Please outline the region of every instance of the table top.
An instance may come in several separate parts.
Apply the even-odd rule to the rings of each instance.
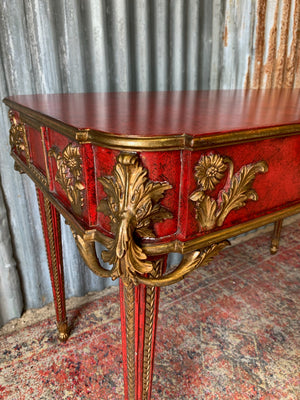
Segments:
[[[278,89],[256,90],[227,90],[193,91],[151,92],[78,93],[74,94],[22,95],[8,97],[3,101],[8,105],[18,111],[31,112],[37,117],[42,116],[75,128],[79,130],[90,129],[100,136],[102,132],[114,135],[141,137],[188,135],[196,137],[212,134],[216,135],[228,132],[254,130],[273,127],[300,124],[300,89]]]
[[[80,234],[92,226],[102,242],[112,235],[111,218],[97,208],[107,197],[103,178],[114,182],[116,170],[127,168],[128,164],[135,174],[149,177],[149,181],[169,185],[161,204],[173,215],[162,222],[155,224],[155,237],[143,235],[148,250],[158,254],[171,251],[187,252],[238,234],[299,211],[300,203],[299,161],[300,137],[300,89],[274,89],[270,90],[244,90],[110,93],[33,95],[29,96],[14,96],[3,100],[11,109],[12,128],[10,134],[12,154],[20,167],[44,190],[67,220],[70,219]]]

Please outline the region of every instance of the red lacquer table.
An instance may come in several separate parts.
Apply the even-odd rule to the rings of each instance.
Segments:
[[[66,340],[69,335],[65,307],[59,212],[63,215],[72,230],[78,248],[87,266],[98,275],[105,277],[120,278],[120,297],[122,329],[125,398],[131,400],[150,400],[159,295],[159,288],[179,281],[195,269],[204,266],[228,243],[227,239],[271,222],[275,222],[272,251],[277,249],[282,218],[300,212],[300,90],[277,90],[154,92],[144,93],[66,94],[15,96],[3,100],[10,108],[11,129],[10,134],[11,153],[15,160],[16,169],[27,174],[36,184],[54,297],[60,340]],[[169,252],[183,253],[182,262],[171,270],[166,270],[166,259]],[[102,267],[95,250],[95,241],[103,243],[107,249],[102,254],[102,259],[112,265],[111,271]]]

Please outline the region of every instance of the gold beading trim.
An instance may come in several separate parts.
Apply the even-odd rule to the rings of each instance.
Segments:
[[[135,287],[132,282],[128,282],[124,287],[124,293],[126,321],[126,340],[127,362],[128,384],[128,396],[129,400],[135,400]]]

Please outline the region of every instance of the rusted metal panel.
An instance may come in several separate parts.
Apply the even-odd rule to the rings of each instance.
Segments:
[[[250,61],[244,87],[259,88],[299,87],[299,73],[300,43],[299,39],[300,19],[300,0],[260,0],[257,2],[256,17],[256,32],[254,61],[252,70]]]

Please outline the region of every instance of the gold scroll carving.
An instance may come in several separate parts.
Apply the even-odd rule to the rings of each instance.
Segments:
[[[98,208],[99,211],[110,217],[112,233],[116,236],[113,242],[108,246],[108,250],[102,252],[102,256],[104,261],[114,265],[114,278],[121,276],[125,282],[129,280],[135,282],[138,275],[152,273],[154,268],[152,262],[148,260],[146,255],[137,243],[137,238],[146,238],[155,237],[153,229],[153,224],[167,219],[172,218],[172,213],[160,204],[160,200],[164,197],[165,191],[171,188],[170,184],[166,182],[153,182],[148,177],[148,172],[141,164],[137,154],[133,153],[120,153],[113,171],[113,175],[99,178],[108,197],[100,201]]]

